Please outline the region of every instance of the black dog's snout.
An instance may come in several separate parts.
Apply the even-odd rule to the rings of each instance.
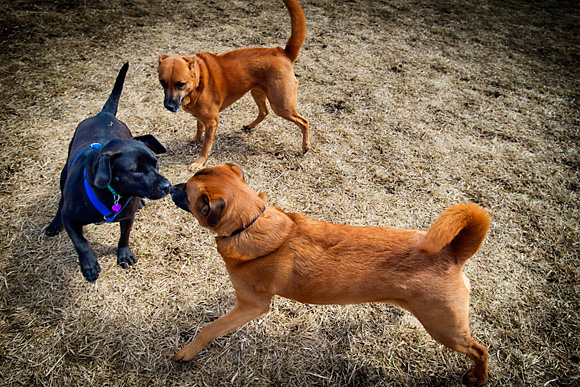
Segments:
[[[164,192],[165,194],[169,193],[171,187],[171,183],[167,180],[166,180],[162,182],[159,187],[160,191]]]

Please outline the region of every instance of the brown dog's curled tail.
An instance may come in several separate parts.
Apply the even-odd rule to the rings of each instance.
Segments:
[[[299,3],[295,0],[283,0],[289,12],[291,20],[291,35],[284,49],[288,58],[294,63],[298,57],[300,49],[306,38],[306,21],[304,13]]]
[[[457,258],[460,262],[464,262],[476,252],[480,247],[486,234],[491,222],[489,214],[484,209],[477,205],[472,203],[453,205],[442,213],[439,217],[432,225],[426,234],[419,243],[418,250],[423,253],[430,254],[438,252],[445,246],[450,244]]]

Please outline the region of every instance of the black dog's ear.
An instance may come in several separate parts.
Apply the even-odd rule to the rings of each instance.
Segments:
[[[148,135],[139,136],[132,138],[135,140],[142,142],[150,149],[156,154],[161,154],[166,153],[166,149],[153,135],[147,134]]]
[[[213,200],[210,199],[208,195],[204,193],[200,199],[206,204],[201,208],[200,213],[204,216],[206,216],[206,222],[209,227],[214,227],[218,224],[221,217],[222,212],[226,204],[224,200],[220,198]]]
[[[103,153],[97,158],[97,163],[94,180],[94,184],[96,188],[102,189],[106,187],[110,184],[112,178],[111,163],[112,159],[112,155],[108,153]]]

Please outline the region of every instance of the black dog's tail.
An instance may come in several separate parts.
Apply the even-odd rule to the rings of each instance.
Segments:
[[[123,65],[120,71],[115,82],[114,87],[109,97],[102,110],[103,111],[111,114],[115,117],[118,107],[119,100],[122,92],[125,78],[129,65],[129,61]]]

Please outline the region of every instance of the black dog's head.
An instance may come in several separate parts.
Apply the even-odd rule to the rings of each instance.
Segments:
[[[94,167],[94,186],[101,189],[109,185],[122,196],[136,196],[153,200],[160,199],[167,195],[171,185],[169,181],[158,172],[158,164],[155,154],[165,153],[166,149],[150,134],[129,139],[115,139],[104,145]]]

